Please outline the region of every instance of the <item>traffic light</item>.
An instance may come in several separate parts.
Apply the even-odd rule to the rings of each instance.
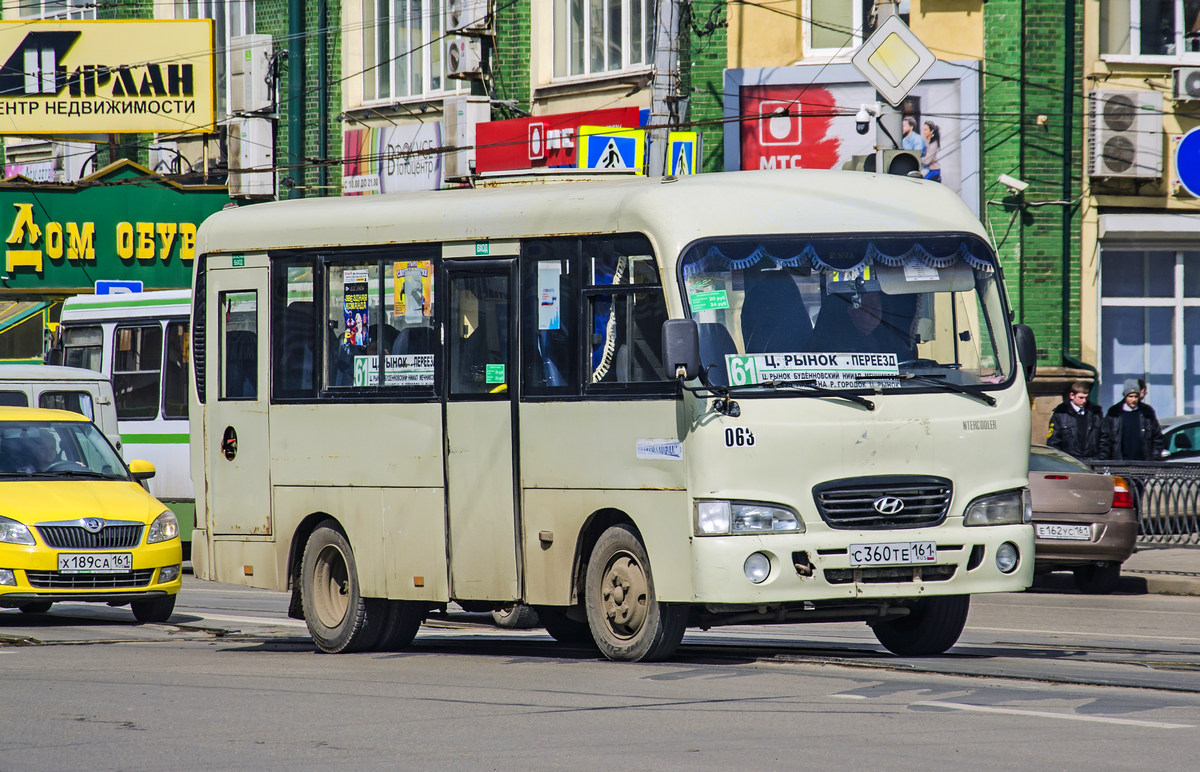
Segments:
[[[920,171],[920,158],[918,153],[910,150],[892,149],[884,149],[883,154],[884,165],[887,174],[902,175],[906,176]],[[850,161],[843,164],[843,169],[875,173],[876,169],[876,153],[871,154],[853,155]]]

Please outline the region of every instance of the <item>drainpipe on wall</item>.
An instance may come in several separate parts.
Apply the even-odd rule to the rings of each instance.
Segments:
[[[305,0],[288,0],[288,158],[285,165],[298,184],[289,191],[288,198],[303,198],[305,173],[304,162],[305,130],[304,107],[305,67]]]
[[[327,19],[328,15],[327,0],[318,0],[318,22],[319,26],[318,43],[318,81],[319,85],[318,98],[318,158],[322,161],[329,161],[329,146],[328,129],[329,115],[328,100],[329,96],[328,83],[328,28]],[[329,166],[323,162],[318,168],[317,184],[320,196],[328,196]]]

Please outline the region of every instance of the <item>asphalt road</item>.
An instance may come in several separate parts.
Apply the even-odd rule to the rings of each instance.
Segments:
[[[587,649],[563,647],[538,630],[500,631],[483,615],[452,613],[431,618],[410,650],[396,654],[324,655],[316,652],[301,623],[286,618],[286,595],[199,582],[189,576],[171,625],[136,625],[128,609],[65,604],[42,617],[0,612],[0,770],[157,769],[180,766],[214,769],[641,769],[814,768],[962,769],[1009,768],[1192,769],[1200,765],[1200,598],[1141,595],[1088,596],[1054,591],[975,597],[964,638],[947,656],[906,660],[887,655],[863,624],[739,627],[689,633],[677,657],[669,663],[628,665],[606,662]]]

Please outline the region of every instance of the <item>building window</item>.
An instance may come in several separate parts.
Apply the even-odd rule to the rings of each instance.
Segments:
[[[18,0],[18,18],[23,19],[58,20],[95,20],[97,4],[94,0]]]
[[[1100,326],[1101,404],[1106,407],[1120,400],[1123,381],[1130,378],[1145,379],[1149,388],[1147,400],[1161,417],[1200,412],[1200,251],[1103,249],[1101,255],[1101,313]]]
[[[1187,55],[1200,54],[1200,0],[1107,0],[1101,4],[1100,27],[1101,54],[1145,57],[1200,58]]]
[[[363,32],[363,100],[368,101],[437,95],[461,91],[461,82],[446,78],[445,48],[450,38],[443,33],[443,17],[447,0],[363,0]]]
[[[175,19],[212,19],[214,32],[216,107],[218,115],[227,115],[231,73],[230,60],[231,38],[254,33],[255,0],[175,0]]]
[[[647,66],[653,63],[654,50],[655,0],[554,0],[554,76],[558,78],[595,75]]]
[[[806,0],[804,7],[803,23],[806,56],[832,57],[852,54],[875,30],[877,26],[873,10],[874,0]],[[898,7],[899,17],[907,24],[909,20],[910,0],[900,0]]]

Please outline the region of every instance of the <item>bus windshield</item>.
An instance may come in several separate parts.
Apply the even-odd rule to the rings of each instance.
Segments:
[[[708,239],[693,243],[682,255],[680,269],[687,308],[698,325],[702,368],[710,385],[753,388],[803,384],[839,389],[889,390],[965,386],[975,391],[1005,385],[1013,375],[1014,360],[994,254],[982,240],[966,234],[859,234],[833,237],[775,236]]]

